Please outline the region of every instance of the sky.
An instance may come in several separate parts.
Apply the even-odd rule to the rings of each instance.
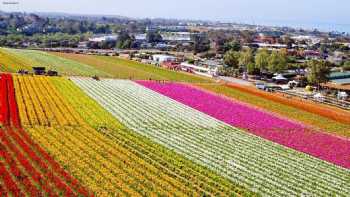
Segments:
[[[165,18],[218,20],[228,22],[239,22],[253,24],[269,24],[283,25],[319,27],[326,26],[336,29],[342,27],[349,28],[350,33],[350,0],[0,0],[0,2],[18,1],[20,5],[0,5],[0,10],[10,11],[45,12],[61,12],[83,14],[96,14],[117,15],[141,18],[154,18],[158,17]]]

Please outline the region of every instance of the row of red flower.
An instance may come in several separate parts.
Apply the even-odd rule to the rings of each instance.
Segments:
[[[12,76],[8,74],[0,74],[0,104],[1,108],[0,113],[0,123],[5,126],[4,129],[0,130],[0,156],[6,159],[0,163],[0,177],[6,188],[0,188],[0,193],[8,191],[15,195],[22,196],[22,192],[28,193],[32,196],[39,196],[43,193],[45,193],[55,197],[58,192],[67,196],[74,196],[79,195],[88,196],[92,194],[78,182],[78,180],[73,177],[64,170],[52,157],[30,138],[30,136],[21,128],[18,113],[13,83]]]

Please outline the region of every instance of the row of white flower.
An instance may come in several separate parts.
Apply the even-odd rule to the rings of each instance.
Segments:
[[[109,80],[95,81],[91,79],[71,78],[74,82],[124,124],[134,131],[139,133],[168,148],[173,150],[198,163],[208,167],[226,177],[266,196],[283,196],[307,194],[326,196],[333,195],[341,196],[350,193],[350,171],[307,155],[279,145],[239,130],[200,112],[130,81],[120,80]]]

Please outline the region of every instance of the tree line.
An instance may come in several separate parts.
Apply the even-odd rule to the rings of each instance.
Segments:
[[[285,49],[269,51],[266,49],[254,50],[250,48],[245,48],[241,50],[236,50],[232,49],[226,52],[224,56],[224,66],[219,69],[219,75],[232,76],[237,76],[245,72],[251,75],[262,75],[268,73],[282,73],[288,69],[307,69],[307,76],[305,79],[310,83],[308,84],[317,85],[328,81],[328,77],[331,71],[332,64],[327,61],[323,60],[313,60],[307,61],[302,64],[292,64],[288,55],[288,51]]]

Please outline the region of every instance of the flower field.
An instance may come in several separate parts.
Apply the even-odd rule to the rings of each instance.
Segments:
[[[244,102],[260,108],[274,113],[281,116],[287,117],[291,119],[302,123],[307,125],[311,125],[322,130],[331,134],[340,136],[350,138],[350,124],[345,124],[329,118],[313,113],[302,110],[301,109],[267,99],[254,94],[239,90],[235,88],[231,88],[220,84],[196,84],[196,86],[205,90],[213,92],[233,99],[234,100]]]
[[[227,178],[265,196],[299,196],[303,195],[320,196],[340,196],[350,193],[349,170],[332,164],[248,133],[183,104],[142,86],[134,82],[118,80],[107,80],[97,81],[81,78],[70,78],[73,82],[83,89],[86,94],[93,98],[123,124],[133,131],[161,145],[194,162],[214,171]],[[290,129],[300,128],[291,122],[281,122]],[[272,119],[271,123],[276,124],[277,119]],[[259,128],[259,125],[254,125],[252,129]],[[194,100],[193,95],[187,95]],[[269,129],[269,124],[264,127]],[[202,100],[198,97],[197,101]]]
[[[194,108],[235,127],[238,127],[256,135],[280,144],[294,149],[347,168],[350,168],[350,140],[344,139],[318,132],[304,126],[253,108],[244,104],[220,97],[189,86],[175,83],[160,83],[145,81],[139,81],[138,83],[144,86],[184,104]]]
[[[52,157],[35,142],[31,139],[26,131],[21,128],[18,115],[12,78],[10,74],[1,74],[0,85],[0,102],[1,110],[0,114],[2,127],[0,129],[0,153],[1,157],[0,164],[0,190],[1,196],[57,196],[61,195],[70,196],[75,196],[79,195],[88,196],[91,194],[85,187],[81,185],[79,181],[66,172]]]
[[[31,66],[44,66],[48,69],[56,70],[65,77],[51,77],[0,73],[0,196],[224,196],[350,196],[350,113],[339,109],[286,98],[278,94],[274,96],[248,87],[216,83],[210,79],[164,69],[114,57],[55,53],[30,50],[4,49],[0,48],[0,72],[15,72],[21,69],[31,70]],[[91,75],[101,76],[101,80],[92,80]],[[173,82],[157,82],[153,80],[164,80]]]
[[[28,63],[18,58],[4,49],[0,48],[0,71],[3,72],[16,72],[20,69],[30,69],[30,67],[28,67]]]
[[[327,106],[329,105],[316,104],[309,101],[304,100],[290,99],[286,98],[279,94],[272,95],[272,94],[250,87],[245,87],[234,84],[230,83],[232,84],[226,84],[227,87],[239,90],[248,93],[267,99],[275,102],[290,106],[306,111],[312,113],[337,121],[348,125],[350,124],[350,112],[335,107]]]
[[[26,69],[31,70],[31,66],[43,66],[47,68],[47,70],[53,70],[58,71],[62,75],[70,75],[91,76],[96,75],[105,77],[109,77],[113,76],[88,65],[75,61],[59,57],[45,52],[33,50],[6,49],[2,49],[5,50],[8,57],[12,60],[17,60],[25,63],[24,65]],[[10,66],[12,65],[6,64],[4,66]],[[17,70],[13,71],[17,73]]]
[[[160,145],[146,139],[127,129],[94,101],[86,95],[69,80],[62,78],[34,77],[25,76],[14,76],[17,101],[22,124],[32,139],[39,144],[63,166],[71,175],[75,177],[97,196],[125,195],[134,196],[155,196],[160,195],[165,196],[174,195],[178,196],[201,195],[210,195],[229,196],[233,195],[254,196],[255,194],[236,183],[218,175],[211,170],[197,164],[170,150],[165,149]]]
[[[131,79],[146,80],[150,79],[159,80],[181,81],[190,82],[203,83],[214,82],[210,79],[186,73],[177,72],[157,67],[144,64],[134,61],[132,61],[115,57],[101,56],[94,56],[77,54],[55,53],[49,53],[56,56],[57,56],[86,64],[92,66],[97,69],[107,73],[111,75],[116,78],[123,79]]]

